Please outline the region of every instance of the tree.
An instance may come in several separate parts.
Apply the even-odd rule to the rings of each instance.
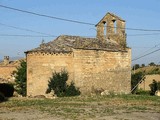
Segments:
[[[135,70],[141,67],[140,66],[139,64],[135,64],[132,69],[133,70]]]
[[[160,90],[160,82],[157,82],[157,81],[153,79],[153,82],[149,85],[151,90],[151,95],[155,95],[155,92],[158,90]]]
[[[18,94],[23,95],[21,96],[26,96],[26,79],[27,79],[26,75],[27,77],[26,72],[27,66],[25,61],[23,59],[20,63],[20,66],[18,66],[16,71],[13,72],[13,74],[15,77],[15,88]]]
[[[149,66],[153,66],[157,65],[153,62],[149,63]]]
[[[70,85],[66,85],[68,84],[66,83],[68,79],[69,75],[68,77],[68,72],[67,72],[64,70],[60,71],[62,72],[54,72],[52,76],[48,82],[48,88],[46,92],[47,93],[49,93],[53,90],[55,94],[59,97],[68,96],[72,96],[79,95],[80,93],[80,91],[75,87],[73,81]]]
[[[131,91],[140,81],[140,79],[141,81],[144,76],[142,72],[137,72],[139,73],[132,74],[131,79]],[[131,92],[134,93],[135,93],[137,89],[137,87]]]
[[[145,67],[145,64],[142,64],[141,67]]]

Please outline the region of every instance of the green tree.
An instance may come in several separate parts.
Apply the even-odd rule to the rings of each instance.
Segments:
[[[153,62],[149,63],[149,66],[153,66],[157,65]]]
[[[131,79],[131,91],[140,81],[140,79],[141,81],[144,76],[142,72],[137,72],[139,73],[132,74]],[[132,93],[136,93],[137,87],[132,91]]]
[[[142,64],[141,67],[145,67],[145,64]]]
[[[151,95],[155,95],[155,92],[158,90],[160,90],[160,82],[157,82],[157,81],[153,79],[153,82],[149,85],[151,90]]]
[[[66,83],[68,79],[69,75],[68,77],[68,72],[67,72],[64,70],[60,71],[62,72],[54,72],[52,76],[48,82],[48,88],[46,92],[46,93],[50,93],[51,91],[52,90],[53,90],[55,94],[59,97],[68,96],[72,96],[79,95],[80,93],[80,91],[76,88],[75,87],[73,81],[70,85],[66,85],[68,84]]]
[[[132,69],[133,70],[135,70],[141,67],[140,66],[139,64],[135,64]]]
[[[25,61],[23,59],[20,63],[20,64],[17,68],[17,70],[13,72],[13,74],[15,77],[15,89],[17,92],[19,94],[23,96],[26,96],[26,81],[27,77],[26,76],[26,72],[27,66]]]

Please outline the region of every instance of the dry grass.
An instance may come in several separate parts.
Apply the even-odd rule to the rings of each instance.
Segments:
[[[156,73],[159,74],[160,72],[160,65],[156,65],[158,66],[149,66],[141,67],[136,70],[135,69],[135,73],[140,72],[142,72],[146,74],[150,74],[155,73],[153,71],[157,69]]]
[[[144,96],[126,95],[122,95],[114,96],[116,95],[113,95],[109,96],[90,96],[72,97],[58,98],[53,100],[49,99],[38,99],[18,98],[12,98],[6,102],[2,103],[0,103],[0,112],[1,110],[0,116],[3,112],[12,111],[18,111],[16,112],[23,111],[33,111],[37,110],[43,114],[47,114],[51,116],[53,116],[57,118],[68,119],[83,119],[102,118],[105,116],[113,116],[119,114],[119,115],[123,113],[141,112],[160,113],[160,97],[150,96]]]

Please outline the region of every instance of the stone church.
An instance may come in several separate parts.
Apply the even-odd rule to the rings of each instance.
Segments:
[[[81,94],[89,94],[94,93],[101,90],[101,92],[106,90],[111,92],[120,93],[126,93],[124,94],[130,93],[131,85],[131,49],[126,46],[125,20],[124,20],[117,16],[111,13],[107,13],[99,22],[96,26],[97,30],[97,34],[96,38],[87,38],[79,36],[62,35],[58,37],[54,40],[47,43],[43,43],[38,47],[34,49],[25,52],[27,59],[27,95],[30,96],[41,95],[45,95],[48,86],[48,82],[54,71],[58,72],[65,69],[69,74],[69,78],[68,83],[72,81],[74,82],[76,87],[81,91]]]

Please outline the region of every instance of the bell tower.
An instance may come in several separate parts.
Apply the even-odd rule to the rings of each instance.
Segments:
[[[125,20],[124,20],[117,16],[111,13],[107,13],[99,22],[96,26],[97,28],[97,37],[98,39],[103,41],[103,42],[108,39],[108,40],[112,40],[117,42],[120,46],[120,47],[125,48],[126,48],[126,40],[125,25]]]

